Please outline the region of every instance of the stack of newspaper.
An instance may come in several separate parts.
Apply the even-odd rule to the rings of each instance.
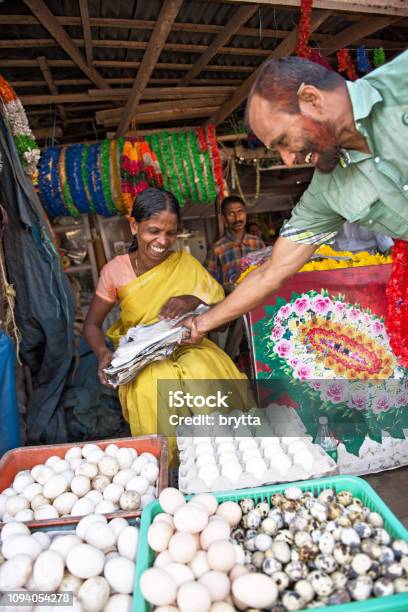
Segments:
[[[129,329],[126,335],[122,338],[110,364],[104,371],[108,382],[115,387],[119,385],[126,384],[135,378],[142,368],[152,362],[166,359],[189,333],[186,328],[176,324],[190,315],[198,315],[209,308],[201,304],[195,311],[187,313],[176,319],[159,321],[149,325],[139,325]]]

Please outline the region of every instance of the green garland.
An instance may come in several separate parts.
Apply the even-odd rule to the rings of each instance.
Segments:
[[[106,204],[108,208],[113,214],[117,214],[117,210],[114,203],[111,192],[110,179],[110,140],[104,140],[100,146],[99,150],[100,154],[99,158],[100,160],[101,179],[103,192]]]
[[[27,151],[34,150],[38,148],[34,138],[24,134],[18,134],[14,136],[14,140],[19,154],[21,157]]]
[[[171,146],[166,148],[164,141],[164,137],[168,136],[166,132],[162,132],[160,135],[160,148],[162,157],[164,161],[164,166],[166,170],[169,177],[169,188],[174,194],[178,200],[181,206],[184,204],[184,197],[182,191],[182,187],[177,174],[177,169],[175,165],[174,158],[174,152],[171,151]],[[174,173],[170,170],[173,169]]]
[[[178,146],[178,133],[172,133],[170,134],[165,132],[166,136],[168,140],[176,176],[178,181],[183,198],[184,201],[190,199],[190,190],[188,185],[186,181],[181,153]]]
[[[66,158],[66,150],[63,150],[60,159],[59,163],[64,165],[61,168],[62,172],[60,174],[63,183],[62,190],[63,195],[66,207],[71,217],[79,217],[80,213],[76,206],[74,202],[69,184],[67,177]]]
[[[207,191],[207,202],[214,202],[216,198],[216,191],[213,176],[213,171],[211,161],[210,152],[207,148],[207,151],[200,153],[200,159],[202,160],[202,164],[204,176],[204,179]]]
[[[184,172],[187,180],[187,184],[190,186],[191,198],[192,202],[195,203],[199,202],[199,198],[196,184],[195,175],[190,159],[187,140],[187,136],[185,132],[179,132],[178,135],[178,142],[184,169]]]
[[[198,199],[199,202],[206,202],[206,191],[205,186],[203,182],[203,176],[201,170],[197,171],[197,168],[200,168],[199,154],[197,150],[196,143],[197,142],[193,132],[189,131],[186,135],[186,141],[189,158],[194,176],[194,182],[196,187]]]
[[[96,211],[91,197],[89,192],[88,185],[88,173],[87,162],[89,151],[89,145],[85,145],[83,152],[81,163],[81,173],[84,187],[89,206],[90,211],[95,213]]]

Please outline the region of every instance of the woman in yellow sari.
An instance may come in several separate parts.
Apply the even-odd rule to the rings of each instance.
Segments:
[[[155,188],[149,188],[139,194],[132,210],[131,229],[137,242],[127,255],[115,257],[102,269],[97,289],[84,324],[84,336],[98,358],[98,374],[102,383],[107,384],[103,371],[112,360],[112,353],[106,346],[102,329],[103,322],[115,303],[119,300],[121,313],[120,320],[106,332],[116,346],[121,336],[125,335],[129,328],[140,324],[148,325],[161,318],[170,319],[193,310],[201,303],[212,305],[224,299],[223,289],[195,258],[184,252],[171,252],[177,237],[177,226],[180,214],[177,200],[171,193]],[[119,387],[119,396],[124,416],[129,423],[132,435],[153,434],[157,432],[157,381],[162,380],[178,381],[182,390],[184,380],[247,379],[241,374],[227,354],[206,338],[198,345],[178,347],[173,355],[160,362],[154,362],[146,366],[133,381]]]

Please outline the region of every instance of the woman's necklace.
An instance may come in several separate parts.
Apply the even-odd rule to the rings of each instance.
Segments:
[[[137,277],[141,276],[141,271],[140,273],[138,258],[137,254],[136,252],[135,261],[134,259],[135,263],[136,275]]]

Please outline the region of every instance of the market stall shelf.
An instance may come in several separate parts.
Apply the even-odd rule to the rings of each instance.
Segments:
[[[167,440],[160,436],[147,435],[135,438],[124,438],[74,444],[47,445],[35,447],[24,447],[12,450],[6,453],[0,461],[0,492],[10,487],[17,473],[26,470],[30,470],[35,466],[45,463],[47,459],[54,456],[63,459],[68,450],[75,448],[81,449],[88,444],[95,445],[103,450],[110,445],[115,445],[119,448],[132,448],[139,454],[148,453],[154,456],[158,461],[157,494],[168,485],[168,465]],[[70,515],[53,519],[37,520],[30,520],[25,523],[30,527],[47,526],[65,524],[71,524],[77,522],[80,517]],[[140,509],[130,510],[124,510],[110,511],[105,515],[110,518],[136,516],[140,515]]]

